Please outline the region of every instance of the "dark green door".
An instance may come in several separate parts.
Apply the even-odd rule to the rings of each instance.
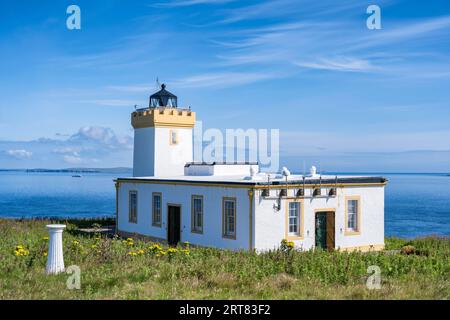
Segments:
[[[325,212],[320,212],[316,214],[315,223],[315,246],[319,248],[326,249],[327,249],[327,213]]]

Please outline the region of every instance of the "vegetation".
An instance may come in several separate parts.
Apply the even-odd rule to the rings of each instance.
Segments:
[[[68,290],[65,284],[70,275],[64,273],[51,276],[45,275],[46,252],[48,244],[48,235],[44,226],[52,221],[46,220],[0,220],[0,299],[312,299],[448,299],[450,295],[450,239],[434,237],[411,240],[386,238],[387,250],[397,250],[380,253],[332,252],[318,250],[303,252],[296,251],[289,242],[284,242],[279,250],[260,254],[245,252],[236,252],[206,248],[193,248],[186,243],[176,248],[169,248],[153,243],[96,234],[87,234],[79,231],[77,227],[96,226],[110,224],[111,220],[79,220],[65,221],[67,228],[63,235],[65,265],[79,265],[81,272],[81,289]],[[380,266],[382,281],[380,290],[369,290],[366,286],[367,268],[372,265]]]

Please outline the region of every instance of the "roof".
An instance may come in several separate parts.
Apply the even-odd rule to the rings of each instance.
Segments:
[[[177,96],[176,96],[170,92],[165,89],[166,85],[162,83],[161,88],[161,90],[151,95],[149,101],[149,107],[177,107]]]
[[[219,165],[258,165],[258,162],[219,162],[215,161],[213,162],[187,162],[185,165],[185,167],[193,166],[194,165],[198,166],[200,165],[204,166]]]
[[[164,84],[161,85],[161,90],[151,95],[150,98],[166,97],[177,98],[177,96],[176,96],[170,92],[165,89],[166,87],[166,85]]]
[[[139,177],[119,178],[115,181],[122,182],[151,182],[190,184],[236,185],[249,186],[262,186],[267,185],[267,178],[263,179],[256,179],[246,176],[173,176],[171,177]],[[323,184],[327,185],[334,184],[342,185],[343,184],[355,185],[360,184],[385,184],[389,180],[380,176],[349,176],[339,175],[341,176],[323,175],[318,178],[305,176],[304,181],[302,175],[293,175],[289,176],[288,181],[281,175],[277,175],[270,178],[270,185],[274,186],[278,185],[282,186],[287,184],[290,185],[297,185],[305,183],[307,186]]]

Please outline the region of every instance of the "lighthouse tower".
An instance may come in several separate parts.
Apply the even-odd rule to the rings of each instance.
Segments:
[[[193,162],[193,129],[195,122],[195,113],[187,109],[178,108],[177,101],[177,97],[165,89],[166,86],[162,83],[161,90],[151,95],[148,108],[139,109],[132,113],[131,118],[131,122],[134,129],[133,175],[134,176],[175,176],[184,174],[184,165],[188,162]]]

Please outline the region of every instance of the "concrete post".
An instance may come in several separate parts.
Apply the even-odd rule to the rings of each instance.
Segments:
[[[62,233],[66,225],[60,224],[52,224],[46,226],[49,232],[49,242],[48,255],[46,267],[46,274],[56,274],[64,271],[63,247],[62,238]]]

